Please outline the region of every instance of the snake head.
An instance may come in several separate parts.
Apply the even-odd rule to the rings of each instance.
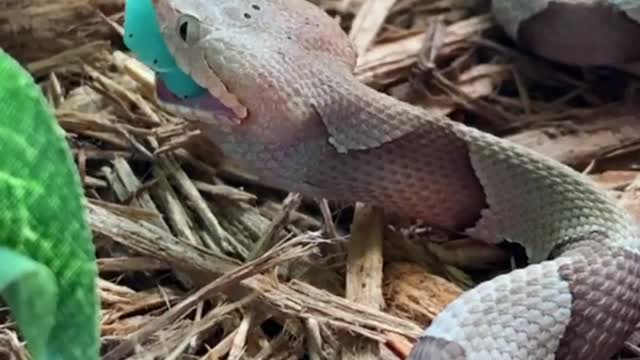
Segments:
[[[304,76],[323,71],[317,58],[326,58],[328,63],[339,64],[345,69],[352,70],[355,65],[355,54],[346,35],[335,21],[320,9],[304,0],[153,0],[164,39],[178,66],[192,77],[199,85],[208,89],[209,94],[200,98],[184,100],[173,97],[167,89],[158,89],[158,96],[161,102],[188,119],[216,125],[234,125],[250,126],[262,119],[277,120],[278,130],[282,130],[287,124],[307,118],[313,110],[304,100],[312,98],[313,85],[307,81],[316,81],[317,76]]]

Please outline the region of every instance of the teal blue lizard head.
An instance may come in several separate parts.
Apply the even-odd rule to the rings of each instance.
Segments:
[[[206,93],[206,89],[197,84],[189,75],[180,69],[169,51],[161,34],[152,0],[127,0],[125,7],[125,27],[124,43],[136,56],[142,62],[153,70],[165,88],[178,98],[185,99],[190,99],[198,97]]]

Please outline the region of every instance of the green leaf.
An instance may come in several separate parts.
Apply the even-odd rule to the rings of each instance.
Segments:
[[[27,342],[27,346],[34,358],[39,359],[43,357],[49,333],[55,322],[55,312],[57,304],[57,288],[54,275],[47,267],[31,259],[6,248],[0,248],[0,293],[11,308],[13,316],[20,325],[23,335]]]
[[[0,50],[0,210],[0,247],[29,258],[49,270],[53,277],[32,272],[11,285],[8,293],[12,312],[18,321],[23,336],[37,344],[29,346],[37,352],[41,343],[45,343],[44,355],[39,359],[58,360],[93,360],[99,358],[99,299],[97,289],[97,269],[93,243],[85,212],[83,190],[69,147],[48,103],[28,72],[6,53]],[[53,326],[46,316],[29,318],[39,323],[25,322],[25,314],[30,311],[54,316]],[[37,282],[42,289],[42,297],[25,298]],[[41,338],[33,341],[35,327],[42,327]],[[1,276],[10,277],[6,264],[2,263]],[[51,297],[51,289],[57,289],[59,302]],[[46,327],[51,327],[47,338]]]

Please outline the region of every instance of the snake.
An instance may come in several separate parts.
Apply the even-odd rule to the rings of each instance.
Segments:
[[[525,248],[528,265],[487,280],[464,292],[433,319],[413,347],[409,359],[607,359],[620,349],[640,319],[640,261],[638,229],[630,214],[583,174],[553,159],[430,110],[403,102],[360,82],[353,74],[358,58],[346,32],[324,10],[306,0],[152,0],[162,36],[177,65],[207,92],[196,97],[178,97],[158,78],[155,94],[162,107],[192,122],[228,156],[244,164],[269,185],[311,197],[348,202],[361,202],[384,208],[385,212],[446,229],[492,244],[514,242]],[[640,48],[630,45],[639,36],[638,1],[608,0],[502,1],[492,2],[493,17],[522,48],[551,61],[582,65],[607,65],[634,62],[640,54]]]

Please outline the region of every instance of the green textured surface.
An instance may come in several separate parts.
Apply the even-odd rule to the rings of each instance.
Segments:
[[[55,307],[55,322],[50,333],[46,333],[47,317],[31,317],[41,324],[23,320],[19,325],[22,334],[27,337],[31,334],[39,334],[39,341],[45,344],[44,354],[37,359],[97,359],[99,350],[99,300],[97,292],[97,270],[93,244],[83,205],[82,189],[69,148],[46,100],[28,72],[0,49],[0,209],[0,248],[7,257],[12,251],[31,259],[49,269],[55,280],[54,284],[45,280],[52,278],[46,274],[33,277],[33,271],[27,281],[20,281],[5,289],[4,297],[15,306],[12,310],[14,316],[24,313],[24,307],[36,306],[41,311],[51,306]],[[43,292],[54,295],[57,287],[58,298],[41,296]],[[28,346],[30,351],[38,341],[33,340]]]
[[[58,297],[56,280],[52,272],[44,265],[28,257],[9,249],[0,248],[0,292],[12,310],[12,315],[21,326],[23,336],[27,341],[32,356],[36,359],[44,358],[46,352],[48,335],[55,323],[55,313]]]

